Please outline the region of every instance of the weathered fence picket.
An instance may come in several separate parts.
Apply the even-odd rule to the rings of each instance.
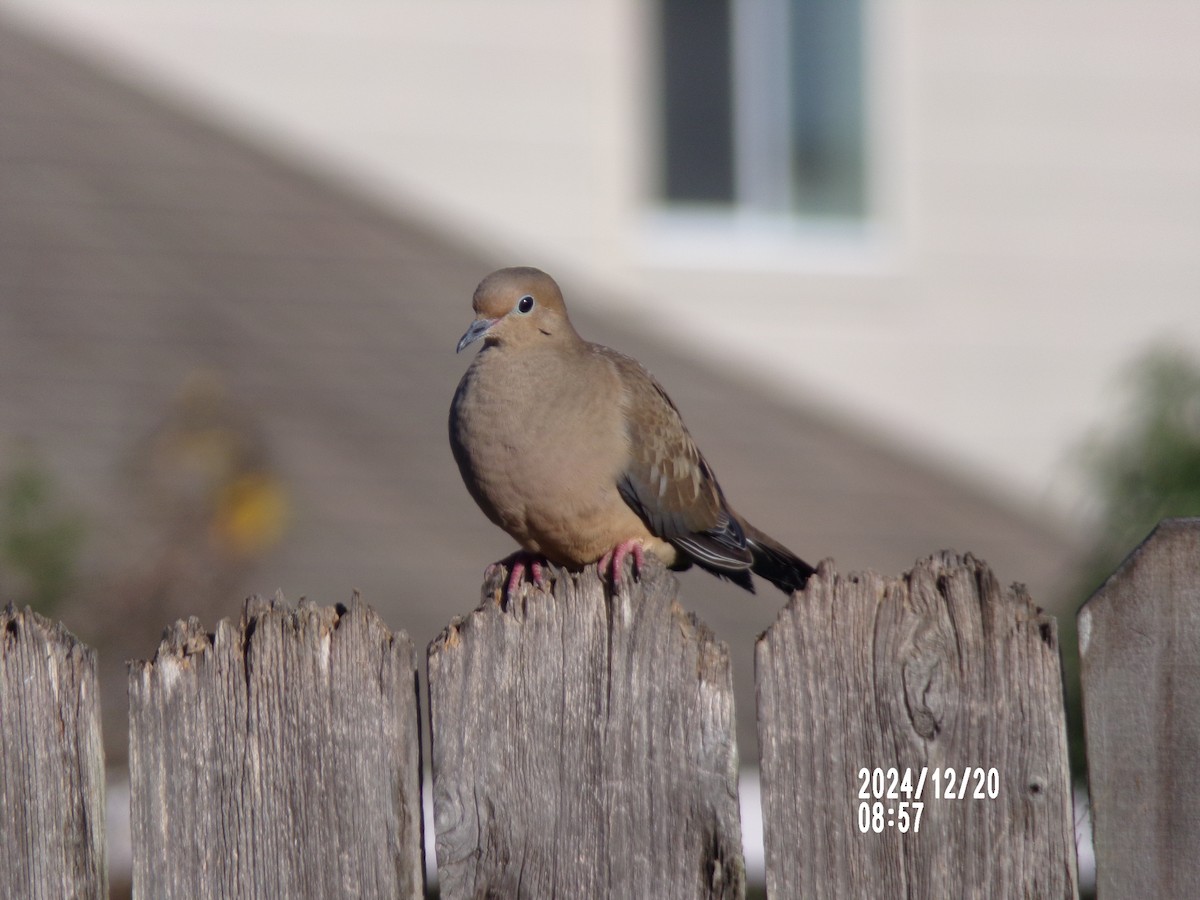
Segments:
[[[104,774],[94,653],[59,625],[27,610],[18,611],[10,607],[0,610],[0,897],[33,900],[61,900],[65,898],[102,898],[107,896],[104,823]]]
[[[803,593],[795,595],[755,647],[768,893],[773,897],[1011,897],[1070,898],[1076,896],[1074,832],[1056,626],[1019,588],[1003,591],[985,563],[944,553],[922,561],[904,578],[885,578],[872,574],[841,577],[824,563]]]
[[[1081,609],[1078,618],[1098,897],[1200,897],[1200,518],[1164,520]]]
[[[153,660],[132,665],[130,673],[130,756],[135,896],[143,898],[261,898],[418,897],[423,895],[418,716],[414,650],[404,633],[391,634],[375,613],[355,599],[347,610],[302,603],[297,610],[256,598],[248,602],[240,624],[224,619],[210,635],[193,619],[170,628]]]
[[[1004,591],[983,562],[942,552],[900,577],[839,576],[827,562],[757,643],[756,669],[769,897],[871,896],[1074,897],[1076,874],[1056,626],[1017,586]],[[441,897],[742,897],[744,889],[730,664],[725,646],[677,603],[674,576],[652,562],[614,592],[595,570],[555,574],[551,589],[524,587],[505,601],[492,583],[476,611],[452,623],[427,649],[434,797]],[[348,608],[249,600],[240,622],[222,621],[211,634],[193,619],[170,628],[153,659],[130,667],[130,764],[136,898],[418,897],[423,894],[419,701],[414,648],[355,598]],[[1079,621],[1099,897],[1200,895],[1200,519],[1164,522],[1080,611]],[[10,608],[0,613],[0,898],[105,897],[103,770],[94,654],[58,625]]]
[[[471,616],[453,622],[430,647],[428,655],[435,821],[440,892],[445,899],[483,897],[737,898],[744,894],[731,671],[726,647],[676,602],[677,582],[660,565],[648,563],[639,581],[627,576],[615,596],[591,567],[578,575],[558,574],[553,590],[527,588],[506,606],[489,597]]]

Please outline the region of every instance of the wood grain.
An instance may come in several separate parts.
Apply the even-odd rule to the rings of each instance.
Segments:
[[[356,599],[346,608],[301,603],[297,609],[253,597],[239,623],[224,620],[208,634],[194,618],[170,628],[153,660],[130,666],[131,786],[135,896],[159,898],[229,898],[419,897],[423,895],[418,718],[414,652],[404,633],[391,634],[375,613]]]
[[[450,625],[428,648],[435,816],[441,897],[737,898],[744,894],[731,676],[727,650],[707,628],[677,605],[677,581],[656,562],[648,560],[639,581],[625,577],[622,589],[614,596],[591,566],[578,575],[556,573],[553,591],[528,588],[504,606],[490,590],[478,610]]]
[[[10,606],[0,611],[0,897],[58,900],[62,898],[102,898],[108,895],[104,828],[104,765],[97,691],[95,654],[62,627],[27,609],[19,611]]]
[[[1081,609],[1078,618],[1098,894],[1099,898],[1144,897],[1200,897],[1200,582],[1200,518],[1164,520]]]
[[[872,574],[840,576],[825,562],[802,594],[796,594],[755,648],[768,892],[772,898],[943,897],[1075,897],[1075,852],[1057,635],[1054,620],[1035,607],[1019,585],[1005,592],[984,563],[945,552],[921,562],[902,578],[885,578]],[[927,773],[922,797],[884,797],[885,821],[899,822],[899,802],[918,799],[924,803],[919,829],[902,834],[897,824],[862,833],[858,824],[862,768]],[[1000,793],[994,799],[935,799],[932,770],[997,769]]]

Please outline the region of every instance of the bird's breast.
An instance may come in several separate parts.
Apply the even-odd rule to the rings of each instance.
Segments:
[[[641,536],[645,526],[619,495],[618,480],[630,457],[619,384],[603,361],[579,363],[564,368],[552,358],[506,359],[491,348],[478,356],[462,379],[452,405],[450,425],[452,448],[468,489],[486,514],[527,549],[545,554],[554,561],[574,565],[593,561],[621,540]]]

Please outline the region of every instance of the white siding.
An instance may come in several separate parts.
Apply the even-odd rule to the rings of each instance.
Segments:
[[[0,6],[48,22],[233,121],[284,152],[319,161],[342,177],[421,213],[507,259],[544,265],[622,297],[640,317],[796,398],[813,397],[927,453],[967,465],[1031,496],[1071,497],[1062,462],[1081,433],[1110,411],[1112,375],[1147,341],[1164,335],[1200,350],[1200,9],[1194,0],[1067,2],[873,0],[871,78],[879,214],[867,238],[765,235],[755,228],[693,232],[657,220],[648,194],[656,145],[650,4],[631,0],[382,0],[283,2],[0,0]]]

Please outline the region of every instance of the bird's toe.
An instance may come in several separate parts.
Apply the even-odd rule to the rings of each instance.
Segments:
[[[505,600],[515,596],[526,577],[537,589],[545,588],[550,584],[547,571],[548,561],[543,557],[527,551],[519,551],[503,559],[488,566],[484,575],[485,583],[494,584],[498,589],[503,583]]]
[[[633,559],[632,573],[634,577],[638,577],[644,566],[645,558],[645,547],[639,539],[631,539],[618,544],[602,556],[598,563],[598,569],[602,576],[607,571],[611,572],[612,585],[619,588],[623,573],[625,560],[629,558]]]

